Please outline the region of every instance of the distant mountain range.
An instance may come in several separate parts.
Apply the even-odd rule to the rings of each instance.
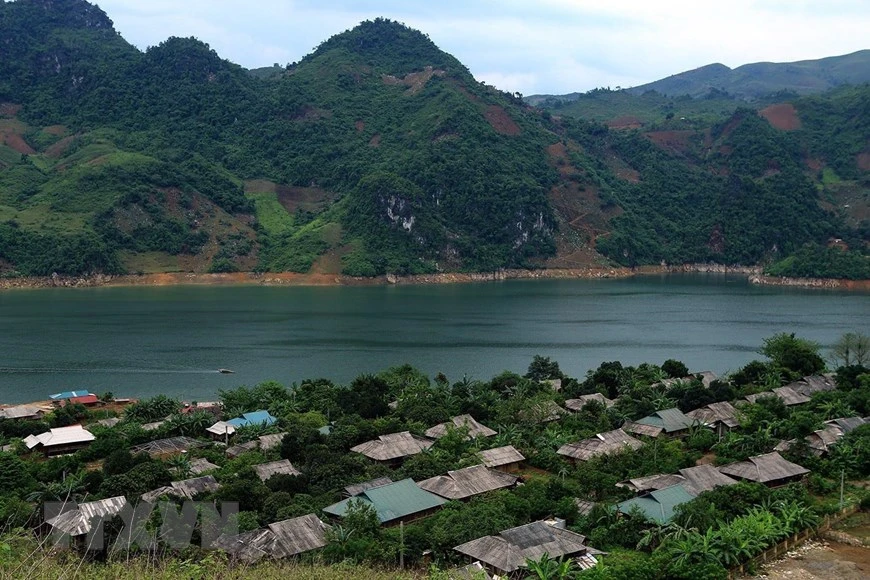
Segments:
[[[629,94],[640,95],[652,91],[664,96],[679,97],[686,95],[695,98],[701,98],[726,94],[737,99],[754,100],[778,93],[791,93],[795,95],[806,95],[824,92],[843,85],[857,85],[870,83],[870,50],[862,50],[846,55],[785,63],[760,62],[743,65],[733,69],[719,63],[711,64],[645,84],[623,90]],[[565,95],[531,95],[526,98],[529,103],[537,105],[548,99],[573,100],[583,93],[572,93]]]
[[[195,38],[171,38],[142,53],[122,38],[105,12],[83,0],[19,0],[0,4],[0,103],[0,276],[96,273],[243,270],[343,273],[362,276],[450,271],[488,271],[510,267],[574,267],[699,262],[752,265],[785,259],[833,243],[857,251],[860,271],[870,234],[870,88],[845,86],[810,97],[781,96],[751,104],[720,93],[713,98],[672,97],[658,92],[598,91],[571,99],[543,100],[541,109],[475,80],[464,65],[420,32],[382,18],[370,21],[323,41],[314,52],[293,65],[248,71],[224,59]],[[717,66],[701,74],[709,83],[751,66],[728,72]],[[842,56],[827,67],[843,79],[852,66]],[[777,79],[802,76],[783,72]],[[783,80],[769,81],[781,91]]]

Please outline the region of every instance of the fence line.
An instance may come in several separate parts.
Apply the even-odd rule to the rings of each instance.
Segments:
[[[821,524],[816,528],[808,528],[789,537],[752,558],[746,562],[730,570],[728,576],[729,580],[738,578],[746,573],[746,569],[777,560],[786,553],[801,545],[811,538],[817,537],[828,530],[836,523],[858,511],[858,506],[854,505],[845,508],[834,515],[825,515]]]

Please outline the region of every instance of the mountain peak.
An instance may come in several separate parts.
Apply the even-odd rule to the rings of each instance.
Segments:
[[[38,17],[45,23],[57,28],[80,28],[97,29],[114,31],[114,26],[112,21],[103,10],[96,5],[90,3],[85,0],[18,0],[7,4],[7,8],[13,11],[21,11]]]
[[[396,21],[380,17],[373,20],[365,20],[354,28],[333,36],[319,45],[306,59],[313,59],[330,52],[342,50],[364,60],[366,64],[382,69],[381,72],[399,74],[421,69],[427,66],[438,68],[454,68],[462,66],[456,59],[440,50],[425,34]]]

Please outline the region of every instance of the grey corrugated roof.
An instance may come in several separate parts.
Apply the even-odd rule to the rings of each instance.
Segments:
[[[745,461],[737,462],[719,467],[720,471],[727,475],[741,479],[763,483],[767,483],[798,476],[804,475],[810,471],[801,466],[786,460],[776,452],[751,457]]]
[[[253,563],[274,553],[275,536],[269,529],[258,529],[236,535],[222,535],[213,542],[212,547],[223,550],[235,558],[247,563]]]
[[[42,413],[46,412],[39,407],[28,405],[19,405],[0,409],[0,417],[11,419],[17,419],[35,417]]]
[[[608,408],[614,405],[616,401],[606,398],[602,393],[594,393],[592,394],[582,395],[574,399],[569,399],[565,401],[565,407],[569,410],[577,412],[581,411],[589,402],[596,402]]]
[[[685,479],[683,476],[674,474],[657,474],[649,476],[634,478],[618,483],[617,486],[628,488],[636,492],[642,492],[661,489],[683,483]]]
[[[467,428],[468,432],[467,439],[497,435],[496,431],[481,424],[468,414],[464,414],[452,418],[450,422],[442,423],[434,426],[430,428],[424,433],[427,437],[436,439],[442,437],[447,434],[449,428]]]
[[[281,446],[284,436],[288,434],[285,432],[280,432],[280,433],[264,435],[258,437],[260,449],[266,451]]]
[[[509,445],[480,451],[476,453],[486,467],[494,468],[524,461],[525,457],[512,445]]]
[[[184,436],[161,439],[132,447],[130,451],[134,454],[142,452],[146,452],[153,455],[157,455],[180,452],[207,445],[208,443]]]
[[[723,474],[712,465],[707,464],[705,465],[700,465],[689,468],[680,469],[679,472],[684,478],[683,487],[691,493],[697,495],[705,491],[711,490],[716,487],[736,484],[737,481]]]
[[[556,421],[568,413],[565,409],[561,408],[555,401],[549,400],[534,402],[530,407],[523,409],[519,412],[519,416],[525,420],[539,423]]]
[[[378,461],[389,461],[418,454],[432,445],[433,441],[413,435],[409,431],[379,436],[377,440],[370,441],[354,446],[350,450],[364,455]]]
[[[196,458],[190,461],[190,472],[195,475],[198,475],[207,471],[210,471],[215,469],[219,469],[219,466],[210,462],[204,458]]]
[[[394,482],[388,477],[383,477],[347,486],[344,488],[347,496],[352,497],[359,494],[368,489],[392,483]]]
[[[46,521],[53,529],[74,537],[89,533],[99,518],[109,518],[121,512],[127,504],[127,500],[123,495],[110,498],[79,504],[74,508]]]
[[[207,475],[180,481],[174,481],[170,483],[173,490],[171,493],[189,499],[193,499],[197,494],[215,491],[221,486],[212,475]]]
[[[643,446],[642,442],[632,437],[620,428],[612,431],[598,434],[594,437],[577,442],[564,445],[556,452],[574,459],[586,461],[596,456],[617,453],[630,449],[634,450]]]
[[[685,414],[689,418],[703,424],[713,426],[719,421],[729,427],[735,427],[738,425],[736,408],[728,402],[715,402]]]
[[[659,436],[664,430],[662,426],[651,425],[628,421],[621,427],[625,432],[654,438]]]
[[[263,482],[275,475],[282,474],[297,476],[302,473],[294,467],[289,460],[285,459],[253,466],[254,471]]]
[[[526,560],[539,560],[545,552],[551,558],[557,559],[564,556],[582,555],[591,549],[585,545],[585,536],[549,524],[544,521],[537,521],[526,525],[502,531],[498,536],[485,536],[454,547],[456,551],[474,558],[503,572],[510,573],[526,565]]]
[[[259,444],[259,440],[252,440],[247,442],[234,445],[226,449],[225,453],[227,457],[234,458],[250,451],[258,450]]]
[[[796,391],[789,386],[785,386],[768,391],[760,393],[748,395],[744,398],[751,403],[756,403],[758,399],[771,396],[781,399],[786,406],[791,406],[805,403],[810,401],[810,398]]]
[[[441,475],[418,482],[421,488],[445,498],[455,500],[464,499],[487,492],[510,487],[516,484],[518,477],[480,465],[476,465],[457,470],[448,471],[447,475]]]
[[[274,534],[275,540],[273,556],[279,558],[292,556],[319,548],[328,544],[327,533],[331,527],[323,522],[314,514],[306,515],[269,524],[268,528]]]

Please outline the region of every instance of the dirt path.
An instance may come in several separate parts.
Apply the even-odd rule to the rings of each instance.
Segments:
[[[762,569],[758,575],[752,578],[771,580],[867,580],[870,576],[870,548],[854,546],[839,543],[820,541],[822,542],[808,542],[796,550],[788,553],[783,559],[770,564]]]

